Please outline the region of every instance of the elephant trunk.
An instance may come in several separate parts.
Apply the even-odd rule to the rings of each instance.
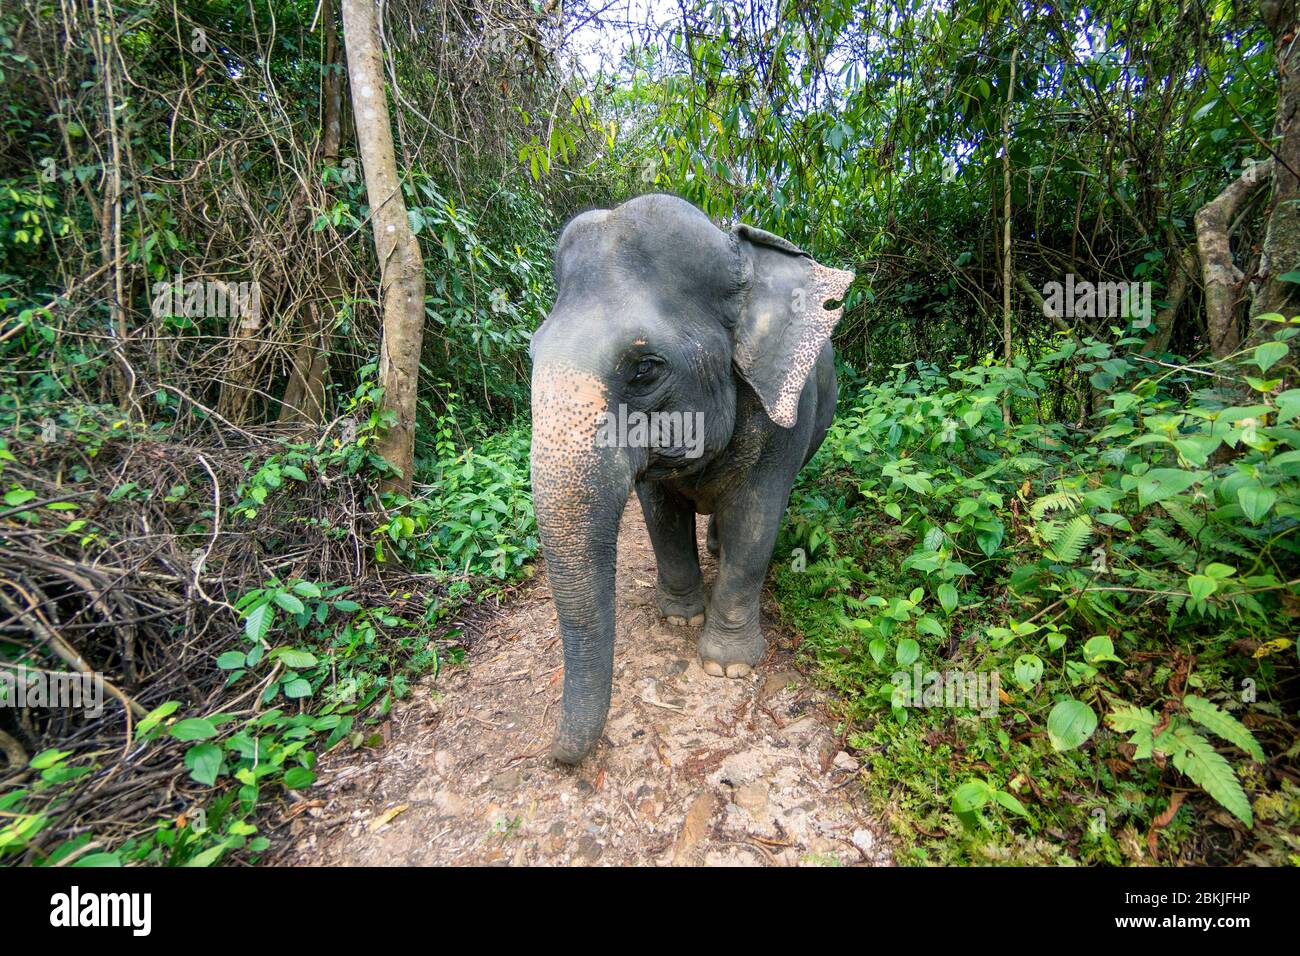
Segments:
[[[635,466],[625,450],[597,445],[600,416],[607,406],[604,386],[595,377],[567,366],[544,365],[534,369],[533,388],[532,486],[538,526],[562,636],[565,661],[562,716],[551,754],[563,763],[577,763],[592,750],[602,734],[610,703],[615,635],[615,574],[618,531],[622,513],[632,486]]]

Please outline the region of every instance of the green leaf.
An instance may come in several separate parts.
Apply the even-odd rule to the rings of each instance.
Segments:
[[[1048,716],[1047,727],[1050,742],[1054,750],[1059,752],[1075,749],[1089,739],[1097,727],[1098,719],[1092,708],[1085,702],[1075,699],[1068,699],[1055,705]]]
[[[314,772],[301,766],[291,768],[284,774],[284,785],[289,789],[305,789],[313,783],[316,777]]]
[[[255,642],[261,642],[267,635],[274,619],[274,610],[269,602],[262,602],[246,612],[244,627],[246,636]]]
[[[1078,515],[1066,524],[1060,535],[1044,552],[1050,560],[1066,564],[1072,564],[1078,561],[1082,554],[1084,548],[1092,535],[1091,518],[1086,515]]]
[[[959,596],[957,590],[952,584],[945,582],[938,587],[937,592],[937,596],[944,611],[945,615],[951,615],[958,605],[959,601]]]
[[[1237,493],[1238,501],[1247,517],[1254,524],[1258,524],[1267,514],[1276,502],[1277,496],[1274,491],[1256,483],[1240,487]]]
[[[1150,709],[1138,707],[1127,703],[1120,703],[1115,706],[1107,716],[1107,723],[1116,731],[1122,733],[1131,733],[1130,742],[1135,745],[1135,759],[1151,759],[1153,752],[1153,732],[1158,719]]]
[[[176,723],[170,730],[171,736],[182,741],[192,741],[208,739],[216,736],[218,731],[211,721],[204,718],[190,718]]]
[[[1085,643],[1083,650],[1085,660],[1090,664],[1096,664],[1102,662],[1124,663],[1114,654],[1114,647],[1112,639],[1106,635],[1096,635]]]
[[[190,769],[190,775],[195,781],[206,786],[214,785],[220,770],[222,759],[222,750],[213,743],[201,743],[190,747],[186,752],[184,759],[185,766]]]
[[[298,614],[304,611],[305,607],[300,599],[291,593],[284,591],[276,591],[273,596],[273,600],[278,606],[292,614]]]
[[[940,639],[946,639],[947,635],[942,625],[933,617],[929,615],[925,615],[916,622],[916,630],[920,633],[929,634]]]
[[[290,699],[298,699],[310,696],[312,692],[310,684],[308,681],[302,678],[297,678],[287,682],[283,686],[283,691],[286,697]]]
[[[1247,753],[1257,762],[1265,762],[1265,756],[1262,748],[1250,730],[1229,713],[1211,702],[1194,695],[1186,695],[1183,700],[1183,704],[1191,718],[1216,735],[1235,745]]]
[[[176,711],[181,703],[177,701],[167,701],[155,708],[136,725],[135,735],[137,740],[141,739],[161,723],[167,717]]]
[[[994,790],[992,794],[994,800],[1003,807],[1025,818],[1029,817],[1027,810],[1019,800],[1013,795],[1007,792],[999,790]]]
[[[879,665],[883,659],[887,649],[886,642],[880,638],[875,638],[869,643],[868,650],[875,663]]]
[[[33,770],[45,770],[55,766],[65,758],[71,755],[72,751],[60,751],[56,749],[48,749],[39,753],[31,758],[29,765]]]
[[[1209,576],[1197,574],[1188,577],[1188,590],[1194,600],[1203,603],[1217,588],[1217,581]]]
[[[310,652],[300,649],[282,648],[273,653],[287,668],[295,670],[315,666],[318,659]]]
[[[1269,342],[1256,346],[1253,361],[1262,372],[1266,371],[1273,365],[1288,354],[1289,349],[1286,344],[1279,342]]]
[[[231,651],[221,654],[217,659],[216,664],[219,669],[226,670],[235,670],[245,666],[246,656],[244,652],[238,651]]]
[[[1035,654],[1023,654],[1018,657],[1014,664],[1014,677],[1017,683],[1025,690],[1030,690],[1037,685],[1041,678],[1044,670],[1043,661]]]
[[[36,492],[25,489],[15,489],[5,494],[4,499],[5,504],[11,506],[16,506],[24,504],[36,497]]]
[[[988,803],[992,796],[992,788],[983,780],[971,780],[957,787],[951,798],[951,806],[954,813],[966,828],[973,829],[979,821],[978,811]]]
[[[224,853],[232,844],[232,840],[226,840],[194,856],[184,864],[186,867],[201,868],[210,866],[216,863]]]
[[[899,642],[897,647],[895,657],[897,665],[901,667],[906,667],[910,665],[918,659],[920,652],[920,645],[916,640],[908,638]]]
[[[1281,424],[1286,422],[1300,414],[1300,389],[1290,389],[1281,393],[1274,398],[1277,404],[1277,414],[1276,423]]]
[[[1202,478],[1202,474],[1181,469],[1160,468],[1151,470],[1137,479],[1137,490],[1141,507],[1145,507],[1185,491]]]

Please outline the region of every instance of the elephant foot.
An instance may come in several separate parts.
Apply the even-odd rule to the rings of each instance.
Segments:
[[[702,660],[702,667],[706,674],[717,677],[740,678],[747,676],[752,673],[752,667],[744,663],[735,663],[728,665],[724,668],[722,664],[711,660]]]
[[[765,648],[765,643],[756,618],[753,624],[738,631],[729,631],[711,626],[711,621],[700,635],[698,649],[703,670],[712,677],[741,678],[749,676],[762,658]]]
[[[705,599],[703,589],[699,587],[695,592],[683,597],[673,596],[661,588],[657,590],[656,601],[660,614],[670,625],[681,626],[702,626],[705,622]]]

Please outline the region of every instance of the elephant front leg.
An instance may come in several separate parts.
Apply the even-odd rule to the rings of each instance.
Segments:
[[[661,614],[670,624],[698,626],[705,621],[705,597],[695,537],[695,512],[693,504],[675,492],[650,482],[639,482],[637,488],[647,527],[655,552],[657,568],[657,605]]]
[[[716,524],[719,549],[719,571],[710,600],[705,627],[700,636],[698,647],[703,669],[712,676],[737,678],[747,676],[763,657],[765,644],[760,625],[760,603],[762,587],[774,548],[781,519],[789,493],[787,487],[784,491],[755,489],[719,512]]]

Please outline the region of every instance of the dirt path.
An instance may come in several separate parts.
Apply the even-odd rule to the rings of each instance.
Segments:
[[[774,647],[752,677],[730,681],[704,675],[695,652],[696,629],[662,623],[654,607],[655,560],[635,497],[626,511],[619,542],[617,642],[613,699],[604,742],[579,768],[562,768],[544,756],[559,712],[562,658],[557,621],[544,571],[470,650],[466,666],[450,668],[395,709],[379,751],[339,752],[322,759],[320,781],[307,796],[306,809],[286,829],[291,840],[277,861],[295,865],[582,864],[773,865],[888,864],[883,825],[868,817],[858,797],[857,762],[838,748],[817,694],[792,666],[789,641],[764,614],[766,633]],[[707,582],[715,570],[700,540]]]

